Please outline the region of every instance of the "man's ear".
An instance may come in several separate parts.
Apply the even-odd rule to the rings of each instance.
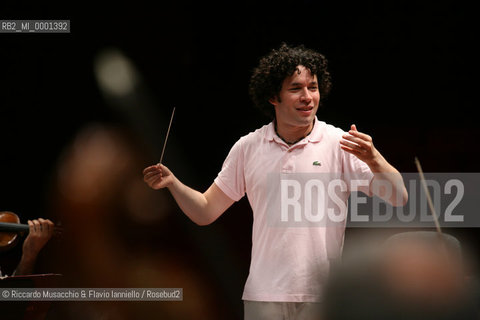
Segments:
[[[278,100],[279,100],[276,95],[275,96],[269,99],[268,102],[272,104],[275,108],[277,106],[279,102]]]

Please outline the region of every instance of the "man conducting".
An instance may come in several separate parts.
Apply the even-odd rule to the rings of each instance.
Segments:
[[[377,195],[394,206],[405,205],[408,196],[401,176],[396,169],[387,162],[374,146],[371,137],[358,131],[355,124],[346,132],[318,120],[316,114],[321,102],[327,95],[331,86],[330,74],[327,69],[327,61],[323,55],[302,46],[294,47],[284,44],[261,59],[250,80],[250,94],[255,105],[273,117],[273,121],[259,129],[239,139],[232,148],[225,161],[220,172],[208,190],[202,193],[192,189],[180,182],[166,166],[159,164],[147,167],[144,171],[144,181],[153,189],[168,188],[181,209],[191,220],[200,225],[207,225],[216,220],[227,208],[247,194],[254,216],[252,240],[252,256],[249,274],[243,293],[245,319],[318,319],[318,312],[321,308],[322,290],[332,260],[340,256],[343,244],[345,224],[332,228],[325,226],[277,228],[272,225],[268,217],[272,207],[269,201],[272,185],[267,183],[273,174],[286,176],[295,174],[328,173],[338,173],[343,180],[352,177],[368,182],[358,189],[369,195]]]

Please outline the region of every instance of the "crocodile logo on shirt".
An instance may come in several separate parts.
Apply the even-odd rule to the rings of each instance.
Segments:
[[[315,166],[321,166],[321,163],[318,161],[314,161],[313,164]]]

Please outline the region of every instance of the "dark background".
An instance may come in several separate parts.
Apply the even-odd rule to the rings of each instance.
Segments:
[[[110,46],[119,49],[134,63],[144,80],[145,90],[149,92],[159,118],[150,120],[159,124],[163,135],[173,106],[177,108],[171,135],[164,162],[186,183],[199,190],[205,190],[211,184],[230,148],[239,137],[270,121],[254,108],[248,96],[248,80],[259,58],[284,41],[292,45],[301,44],[321,52],[328,57],[334,88],[317,117],[346,130],[352,122],[362,131],[373,136],[375,145],[400,172],[416,172],[413,160],[418,155],[426,172],[477,172],[479,127],[475,116],[478,105],[475,45],[478,39],[473,7],[463,1],[421,1],[407,4],[401,1],[366,1],[347,4],[334,1],[302,1],[294,2],[250,3],[223,3],[185,2],[154,5],[137,3],[92,6],[88,8],[57,3],[12,8],[2,4],[1,19],[71,19],[71,34],[0,34],[0,209],[14,211],[23,219],[49,216],[50,186],[60,153],[82,127],[92,122],[124,124],[128,122],[106,103],[96,84],[93,72],[95,54]],[[225,297],[228,308],[238,315],[241,311],[240,298],[249,263],[251,211],[244,199],[211,226],[194,231],[200,238],[214,236],[221,240],[222,254],[207,253],[217,248],[206,249],[195,262],[207,265],[216,259],[234,260],[236,271],[216,279],[213,287],[233,293]],[[450,230],[474,248],[478,243],[477,229]],[[158,136],[158,146],[144,166],[155,163],[164,137]],[[182,165],[188,164],[188,171],[175,160],[175,154],[182,154]],[[194,224],[181,217],[180,224]]]

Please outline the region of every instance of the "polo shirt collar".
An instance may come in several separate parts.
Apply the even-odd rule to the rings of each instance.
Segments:
[[[295,144],[295,145],[304,144],[307,142],[318,142],[321,140],[322,136],[322,126],[324,123],[319,121],[316,116],[315,118],[314,127],[308,136]],[[282,144],[286,145],[286,143],[276,134],[274,121],[273,121],[268,125],[265,137],[268,141],[274,141],[280,144]]]

